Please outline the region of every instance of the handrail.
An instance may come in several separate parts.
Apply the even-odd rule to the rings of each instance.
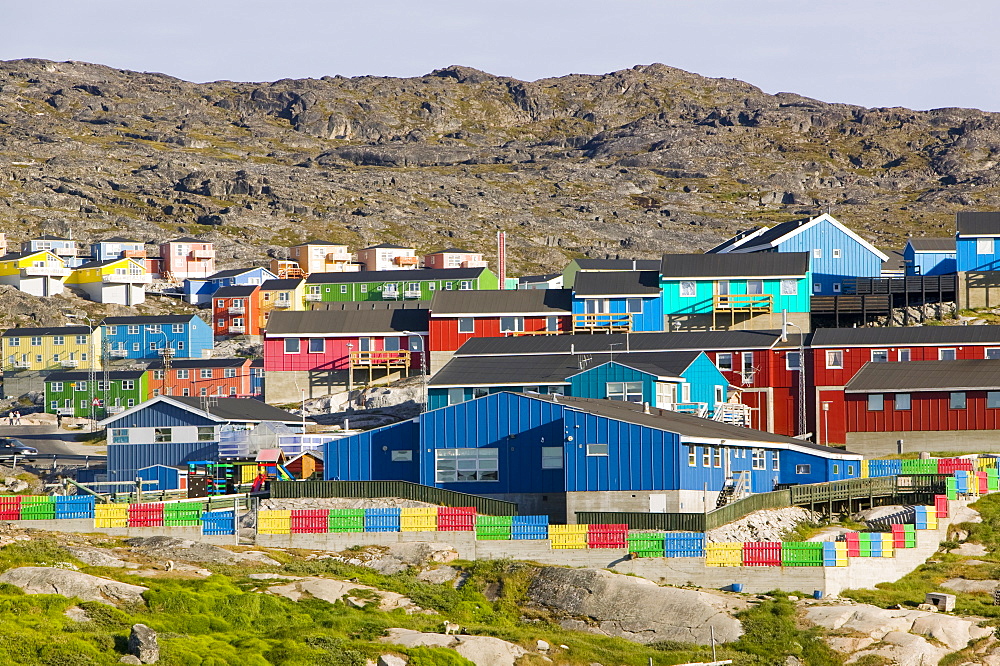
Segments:
[[[411,359],[411,352],[407,350],[398,350],[396,351],[361,351],[351,352],[349,361],[351,366],[360,365],[366,366],[373,365],[388,365],[409,366]]]
[[[773,305],[773,294],[734,294],[732,295],[713,295],[713,309],[717,310],[734,311],[748,311],[752,312],[759,311],[771,312]]]

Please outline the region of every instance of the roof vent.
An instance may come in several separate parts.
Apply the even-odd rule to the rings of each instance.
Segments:
[[[643,405],[643,413],[646,414],[651,414],[650,406],[648,402],[644,402]]]

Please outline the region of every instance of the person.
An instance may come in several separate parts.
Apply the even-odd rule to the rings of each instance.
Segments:
[[[57,428],[62,428],[63,416],[61,413],[57,413]]]
[[[18,426],[22,425],[21,424],[21,416],[19,411],[14,411],[13,415],[14,417],[14,421],[13,425]]]

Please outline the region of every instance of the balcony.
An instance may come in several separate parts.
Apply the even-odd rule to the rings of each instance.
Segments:
[[[414,290],[408,289],[404,291],[404,298],[419,299],[423,293],[418,289]]]
[[[196,260],[209,259],[215,259],[215,249],[196,249],[195,250],[191,250],[190,255],[191,258]]]
[[[291,307],[292,303],[289,299],[279,299],[273,302],[273,307],[279,309],[285,309]]]
[[[72,359],[65,359],[60,361],[60,365],[65,368],[77,368],[79,364],[78,360]]]
[[[149,274],[137,273],[116,273],[105,275],[101,278],[104,283],[119,284],[151,284],[152,278]]]
[[[418,258],[414,256],[398,256],[393,258],[393,263],[399,266],[418,266]]]
[[[314,302],[323,300],[320,293],[307,293],[305,296],[305,300]]]
[[[70,275],[73,270],[60,264],[51,264],[49,265],[25,267],[21,269],[23,276],[30,277],[65,277]]]
[[[58,256],[67,256],[74,257],[78,256],[78,250],[74,247],[57,247],[50,250]]]
[[[620,332],[628,332],[632,330],[633,320],[632,313],[588,313],[573,315],[573,333],[584,333],[603,332],[607,333]]]
[[[158,353],[161,356],[165,358],[169,357],[173,357],[175,354],[175,349],[170,347],[166,347],[159,350]]]
[[[348,252],[335,252],[326,254],[326,259],[328,262],[341,263],[349,263],[353,260],[353,255]]]
[[[462,261],[460,267],[463,268],[488,268],[488,262],[484,260],[469,260],[467,261]]]
[[[351,367],[409,367],[411,359],[411,352],[404,350],[398,350],[396,351],[365,351],[351,352],[349,360]]]
[[[382,296],[383,300],[399,300],[399,294],[398,290],[392,290],[384,289],[382,292]]]
[[[112,357],[119,358],[124,358],[128,356],[128,352],[125,348],[117,349],[113,348],[108,350],[108,355]]]
[[[125,408],[121,406],[113,406],[105,408],[109,415],[116,415],[121,413],[125,411]]]
[[[16,361],[11,364],[14,369],[31,369],[31,364],[26,361]]]
[[[751,294],[741,295],[717,295],[713,296],[713,310],[724,312],[751,313],[768,313],[772,311],[773,303],[773,294]]]
[[[701,402],[683,402],[681,403],[668,403],[658,405],[660,408],[675,412],[688,414],[705,418],[708,416],[708,407],[707,403]]]
[[[235,315],[240,315],[245,313],[245,306],[232,306],[228,308],[228,313]]]
[[[246,327],[242,325],[231,325],[227,328],[230,334],[244,334],[246,331]]]
[[[146,258],[146,250],[124,250],[122,253],[122,257],[127,258]]]

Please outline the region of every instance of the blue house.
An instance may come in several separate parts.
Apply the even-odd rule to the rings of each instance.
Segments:
[[[709,251],[714,254],[731,254],[768,252],[791,253],[806,252],[811,256],[812,290],[813,295],[835,295],[841,293],[845,281],[850,278],[863,277],[878,278],[881,274],[882,264],[890,258],[871,244],[828,214],[823,214],[817,217],[787,222],[768,228],[756,229],[742,233]]]
[[[145,257],[145,245],[142,241],[121,237],[111,237],[91,244],[91,255],[95,261],[107,261],[122,258],[127,256],[140,257]]]
[[[930,276],[952,274],[956,273],[956,240],[952,238],[910,238],[904,248],[903,253],[906,275],[911,276]]]
[[[99,426],[107,428],[107,455],[108,481],[132,482],[137,476],[147,477],[139,471],[158,465],[177,467],[196,460],[219,460],[219,443],[224,433],[230,431],[249,432],[263,422],[279,422],[301,431],[301,421],[299,417],[251,399],[225,398],[214,399],[207,411],[201,408],[199,399],[159,396],[99,422]]]
[[[663,330],[663,311],[658,271],[610,271],[606,272],[578,272],[575,279],[572,308],[573,318],[573,331],[578,332],[658,332]]]
[[[155,316],[109,317],[104,319],[101,324],[103,336],[108,345],[109,355],[113,358],[158,358],[164,355],[162,350],[170,348],[169,354],[176,358],[209,358],[215,342],[211,326],[195,315],[157,315]]]
[[[413,419],[324,444],[324,477],[332,480],[400,480],[517,502],[521,513],[546,513],[556,521],[573,520],[577,511],[608,511],[701,512],[715,507],[718,494],[727,486],[738,486],[742,494],[771,491],[775,484],[826,481],[860,476],[860,454],[629,402],[501,392],[424,413]]]
[[[956,221],[956,268],[958,272],[984,272],[1000,270],[1000,212],[959,212]]]
[[[701,351],[683,351],[616,353],[604,352],[578,356],[562,354],[522,356],[456,356],[430,379],[428,387],[428,408],[433,409],[504,391],[524,392],[643,403],[654,407],[712,417],[718,404],[727,401],[729,383],[714,363]]]
[[[76,241],[67,238],[51,235],[42,235],[22,243],[22,252],[29,252],[50,251],[58,256],[68,268],[76,268],[90,260],[78,249]]]
[[[184,281],[184,298],[187,302],[197,305],[210,302],[213,295],[220,288],[231,286],[261,285],[266,280],[277,279],[277,275],[262,267],[249,267],[251,268],[235,269],[220,271],[206,278],[189,278]]]

